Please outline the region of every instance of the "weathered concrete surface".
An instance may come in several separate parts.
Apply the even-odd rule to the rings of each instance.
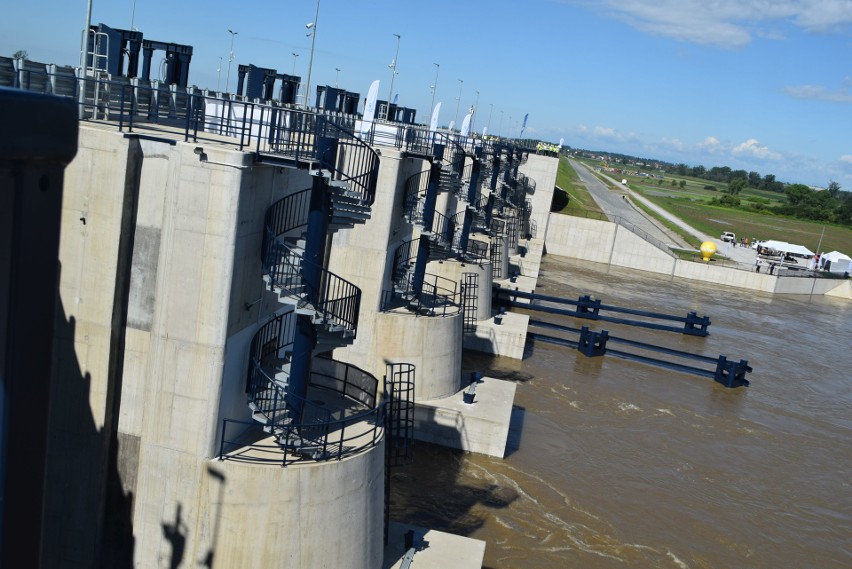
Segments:
[[[480,569],[483,563],[486,543],[483,541],[396,522],[390,522],[388,544],[385,548],[385,560],[382,569],[400,569],[406,552],[404,546],[404,534],[410,530],[414,531],[414,544],[415,551],[411,567],[418,569]]]
[[[464,348],[520,360],[523,359],[529,320],[528,315],[508,311],[503,314],[501,324],[497,324],[495,317],[477,323],[476,332],[465,335]]]
[[[248,346],[255,329],[281,307],[264,291],[259,256],[265,210],[277,199],[310,186],[308,174],[255,164],[251,154],[205,145],[202,159],[191,143],[133,138],[102,127],[81,124],[80,151],[67,170],[60,255],[63,268],[59,292],[64,326],[58,328],[56,399],[51,402],[51,471],[46,511],[45,540],[48,566],[92,566],[105,527],[109,541],[105,549],[128,563],[146,567],[216,558],[216,566],[378,567],[382,560],[381,537],[383,454],[381,445],[351,460],[298,468],[265,467],[225,464],[212,475],[209,460],[216,452],[223,418],[246,419],[245,380]]]
[[[484,454],[501,458],[504,456],[511,418],[512,406],[516,388],[515,383],[487,377],[482,377],[476,385],[474,400],[473,404],[464,403],[464,390],[458,392],[449,397],[427,400],[415,400],[414,427],[414,435],[415,439],[476,453]]]

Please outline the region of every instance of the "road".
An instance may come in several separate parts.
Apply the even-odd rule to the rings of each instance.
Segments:
[[[727,257],[738,264],[753,267],[757,256],[755,250],[747,247],[735,247],[731,244],[723,242],[718,238],[703,233],[666,211],[632,190],[622,185],[619,181],[603,174],[618,190],[609,189],[585,164],[570,160],[572,166],[602,211],[611,218],[617,216],[640,229],[654,238],[671,247],[693,249],[677,235],[663,226],[656,220],[646,214],[634,205],[633,201],[641,203],[659,215],[677,225],[703,242],[710,241],[715,243],[719,254]]]

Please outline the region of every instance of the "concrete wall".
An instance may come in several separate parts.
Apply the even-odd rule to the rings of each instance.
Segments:
[[[333,567],[360,569],[374,569],[382,564],[384,453],[382,443],[375,450],[345,460],[306,466],[260,466],[229,461],[183,462],[173,465],[171,477],[146,477],[141,484],[146,494],[158,493],[162,496],[156,512],[136,528],[141,543],[149,543],[145,556],[139,556],[138,567],[170,566],[162,561],[174,558],[174,542],[164,538],[164,525],[171,531],[183,531],[186,541],[183,547],[183,567],[198,566],[201,560],[215,559],[215,567],[280,567],[284,568]],[[169,500],[175,487],[188,483],[194,484],[193,500],[185,502]]]
[[[80,128],[78,153],[65,172],[59,256],[60,262],[59,294],[54,344],[44,522],[45,542],[43,561],[45,567],[86,567],[94,565],[101,528],[107,472],[98,466],[106,463],[110,443],[104,430],[107,413],[108,379],[115,369],[109,357],[116,341],[112,327],[115,303],[117,273],[126,273],[126,266],[119,266],[118,258],[123,228],[128,226],[122,214],[136,184],[138,142],[126,139],[99,136],[90,129]]]
[[[250,153],[204,147],[205,161],[195,152],[196,144],[126,138],[120,133],[81,125],[79,153],[66,172],[60,257],[63,267],[60,289],[62,326],[57,331],[56,399],[51,404],[51,451],[45,539],[47,567],[93,567],[102,541],[104,566],[196,564],[215,542],[217,566],[264,566],[287,550],[284,566],[377,566],[381,563],[382,451],[378,447],[353,460],[298,468],[250,467],[226,461],[217,468],[228,498],[203,492],[211,484],[208,460],[216,453],[222,418],[246,419],[250,415],[244,392],[248,346],[257,327],[282,307],[264,290],[259,257],[264,215],[269,205],[286,194],[311,187],[308,174],[254,163]],[[328,541],[328,534],[345,538]]]
[[[492,270],[491,263],[486,261],[481,265],[470,263],[462,263],[455,261],[446,261],[444,262],[430,262],[427,267],[427,273],[434,274],[458,283],[464,283],[464,274],[471,273],[478,275],[478,289],[473,293],[477,296],[476,315],[476,320],[482,320],[490,318],[492,301]]]
[[[441,317],[431,316],[419,316],[397,312],[376,314],[376,338],[375,343],[378,349],[373,355],[374,361],[373,366],[384,368],[385,364],[398,362],[413,363],[416,367],[415,400],[445,397],[455,393],[461,388],[461,370],[463,330],[461,313]]]
[[[547,252],[554,255],[646,271],[726,286],[771,293],[788,294],[821,294],[849,298],[849,284],[841,280],[789,277],[719,266],[713,264],[676,259],[666,254],[623,227],[611,222],[551,213],[546,243]]]
[[[382,336],[377,327],[377,314],[380,308],[383,290],[390,287],[390,277],[395,249],[404,241],[411,239],[411,226],[406,223],[403,217],[404,184],[408,178],[424,168],[424,161],[407,158],[399,151],[382,147],[380,167],[375,201],[371,209],[370,218],[363,224],[335,233],[329,257],[329,270],[352,282],[361,289],[361,306],[357,336],[351,346],[335,349],[334,358],[358,366],[381,380],[385,372],[385,363],[376,356]]]
[[[530,154],[525,164],[519,165],[519,172],[536,181],[536,190],[532,196],[528,196],[532,203],[533,211],[531,218],[536,223],[536,233],[533,237],[544,240],[547,233],[550,218],[549,214],[554,192],[559,163],[559,158]]]

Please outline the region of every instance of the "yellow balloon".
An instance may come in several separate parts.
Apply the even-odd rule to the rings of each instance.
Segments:
[[[717,251],[715,243],[711,241],[706,241],[701,244],[700,249],[701,254],[704,261],[708,263],[710,259]]]

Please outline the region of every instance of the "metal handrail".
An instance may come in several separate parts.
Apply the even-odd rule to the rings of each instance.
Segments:
[[[281,236],[307,227],[310,203],[311,187],[280,199],[267,209],[265,216],[265,227],[276,236]],[[262,251],[266,250],[265,240]]]
[[[356,192],[364,205],[372,205],[375,199],[379,167],[379,156],[374,150],[351,131],[339,125],[326,117],[318,116],[316,133],[317,137],[329,137],[337,140],[338,150],[334,164],[329,163],[321,157],[317,157],[324,169],[329,169],[332,173],[332,180],[347,182],[349,193]]]
[[[377,403],[378,381],[372,374],[354,365],[339,361],[323,356],[317,356],[313,361],[311,376],[311,385],[328,389],[340,393],[349,398],[359,402],[370,408],[375,407]]]
[[[426,273],[419,295],[414,289],[414,267],[420,242],[424,237],[404,242],[395,250],[392,271],[392,279],[393,291],[382,300],[382,311],[390,310],[393,306],[392,299],[405,299],[409,306],[419,311],[423,310],[431,315],[445,315],[457,313],[461,310],[460,295],[458,288],[458,283],[450,279]]]
[[[284,455],[282,459],[247,458],[244,452],[228,459],[278,463],[284,466],[295,461],[340,459],[375,445],[382,438],[376,429],[383,429],[384,405],[377,405],[378,380],[368,373],[352,365],[321,357],[315,359],[309,385],[313,387],[328,390],[360,405],[366,409],[355,413],[340,410],[338,418],[333,412],[286,390],[286,382],[276,378],[284,369],[287,355],[293,351],[296,319],[292,312],[275,317],[258,330],[252,340],[246,390],[254,412],[263,416],[264,422],[280,443],[276,446],[266,445],[263,450],[275,449]],[[245,447],[238,439],[228,440],[226,432],[228,423],[251,425],[255,423],[225,419],[221,436],[219,458],[225,460],[226,446]],[[363,425],[355,435],[346,436],[346,427],[365,422],[372,424],[372,435],[359,445],[352,446],[347,443],[364,437]],[[299,424],[292,421],[294,416],[301,417]],[[310,448],[311,452],[308,456],[303,452],[305,448]]]
[[[423,218],[423,210],[425,197],[429,181],[430,170],[424,170],[409,177],[404,184],[403,207],[403,214],[408,222],[414,224],[419,224]]]
[[[299,162],[316,163],[321,159],[317,154],[317,142],[320,137],[331,137],[337,140],[339,150],[334,160],[323,162],[322,166],[332,172],[332,179],[348,182],[350,191],[358,193],[366,206],[373,203],[378,176],[379,155],[366,143],[353,133],[354,118],[344,118],[335,114],[321,113],[272,102],[264,103],[205,95],[195,88],[186,89],[175,86],[164,86],[155,81],[148,83],[97,77],[69,77],[44,71],[21,69],[19,87],[26,89],[34,84],[33,77],[45,77],[36,87],[42,91],[49,88],[51,77],[75,82],[74,95],[77,99],[82,88],[87,95],[80,104],[83,110],[91,108],[90,112],[80,116],[89,120],[119,121],[119,129],[157,125],[183,127],[185,141],[214,140],[218,143],[235,145],[241,150],[252,149],[261,157],[281,157]]]
[[[432,225],[430,229],[431,233],[431,240],[439,246],[448,249],[453,248],[456,239],[455,239],[459,226],[455,224],[453,219],[435,210]]]
[[[302,252],[286,244],[267,227],[263,260],[263,271],[269,278],[270,287],[281,289],[281,294],[295,299],[300,307],[310,306],[321,320],[323,324],[342,327],[347,335],[354,337],[356,333],[361,299],[361,291],[358,287],[321,266],[303,257]],[[320,273],[319,283],[309,283],[303,277],[304,268]]]
[[[335,420],[329,420],[323,423],[284,424],[279,426],[276,438],[281,441],[299,441],[303,444],[270,444],[246,443],[242,438],[245,428],[240,429],[232,438],[228,438],[228,425],[256,426],[255,422],[223,418],[218,459],[225,460],[285,466],[297,463],[339,460],[359,454],[374,447],[384,439],[386,404],[382,403],[375,408]],[[304,435],[317,431],[324,433],[319,437],[310,437]],[[237,450],[245,451],[232,454],[227,453]],[[257,450],[258,454],[251,454],[249,450]],[[364,425],[371,425],[368,430],[364,431]]]

